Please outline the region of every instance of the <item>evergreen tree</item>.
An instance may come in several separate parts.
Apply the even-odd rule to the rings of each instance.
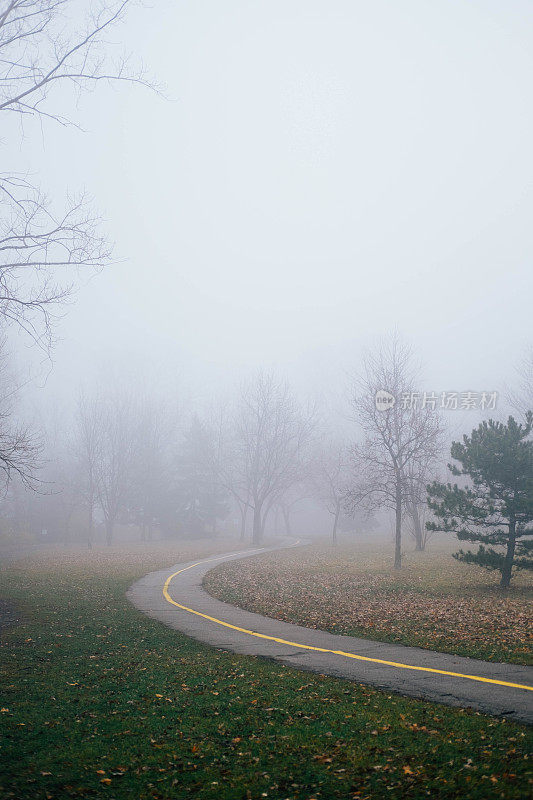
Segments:
[[[509,587],[513,569],[533,569],[533,542],[530,538],[533,534],[533,442],[530,437],[533,427],[533,412],[526,413],[525,424],[519,424],[510,416],[506,424],[491,420],[483,422],[468,436],[463,436],[463,443],[453,442],[450,455],[460,464],[449,464],[448,468],[454,476],[469,476],[472,482],[471,486],[464,488],[454,485],[435,482],[428,486],[428,504],[438,521],[426,524],[428,530],[453,531],[460,541],[480,542],[477,552],[459,550],[454,557],[461,561],[478,564],[486,568],[501,571],[501,587]]]

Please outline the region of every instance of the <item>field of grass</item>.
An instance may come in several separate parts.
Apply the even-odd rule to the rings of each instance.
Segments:
[[[180,552],[137,548],[127,551],[38,555],[0,572],[0,596],[19,605],[20,622],[4,634],[1,664],[0,798],[14,800],[50,800],[82,797],[124,799],[212,798],[218,800],[365,798],[524,798],[528,792],[533,734],[521,726],[470,712],[403,698],[347,682],[303,673],[269,662],[224,653],[202,646],[136,611],[124,597],[129,584],[144,573],[197,555],[188,547]]]
[[[510,590],[503,592],[498,587],[499,574],[458,562],[451,557],[456,542],[432,542],[428,553],[406,552],[402,571],[392,569],[390,545],[378,553],[370,543],[334,548],[316,545],[284,551],[220,565],[206,575],[203,585],[214,596],[252,611],[293,623],[337,633],[399,643],[488,660],[531,664],[533,636],[533,579],[530,573],[518,573]]]

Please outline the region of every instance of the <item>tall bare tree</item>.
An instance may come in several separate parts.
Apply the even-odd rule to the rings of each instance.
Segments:
[[[127,509],[132,476],[132,450],[134,441],[136,417],[134,403],[131,396],[126,393],[111,392],[106,395],[100,396],[97,401],[99,407],[97,416],[98,432],[97,456],[95,473],[96,483],[96,500],[103,514],[106,532],[106,544],[112,545],[115,525],[120,514]]]
[[[306,450],[311,440],[315,424],[313,412],[301,410],[288,385],[271,374],[260,373],[257,377],[243,387],[237,410],[235,422],[235,447],[243,481],[247,488],[250,506],[253,512],[253,540],[255,544],[262,540],[266,518],[275,501],[288,489],[299,481],[305,468]]]
[[[61,86],[70,86],[78,92],[104,82],[128,81],[154,87],[141,63],[136,66],[130,56],[114,53],[107,37],[124,19],[134,0],[89,2],[84,20],[80,14],[80,4],[71,0],[4,0],[0,9],[0,108],[6,122],[11,118],[19,119],[22,124],[32,119],[42,123],[48,120],[64,125],[75,124],[64,110],[65,96],[56,91]],[[99,219],[84,196],[69,200],[64,211],[57,212],[52,202],[24,176],[3,172],[0,176],[0,314],[4,319],[17,324],[36,342],[45,349],[51,346],[54,315],[72,291],[78,268],[99,268],[110,262],[111,248],[98,230]]]
[[[98,488],[97,479],[99,465],[102,431],[102,409],[97,396],[89,396],[81,391],[78,401],[74,441],[74,451],[78,466],[78,473],[80,477],[80,491],[86,504],[88,521],[87,528],[87,545],[90,550],[93,546],[94,534],[94,514]]]
[[[362,480],[362,484],[348,493],[347,500],[352,507],[369,498],[393,508],[395,516],[394,566],[401,569],[402,551],[402,516],[407,504],[407,490],[410,475],[416,475],[421,464],[437,455],[439,446],[439,414],[432,404],[419,403],[415,385],[415,375],[411,350],[394,336],[365,358],[363,374],[354,388],[352,403],[355,416],[362,428],[365,438],[363,444],[354,449]]]
[[[28,493],[29,501],[35,510],[35,517],[39,522],[39,526],[54,537],[60,536],[65,545],[71,542],[72,523],[77,513],[84,510],[85,502],[81,484],[80,465],[72,446],[71,437],[70,420],[64,409],[56,406],[45,417],[43,421],[45,446],[43,452],[42,467],[39,471],[39,478],[42,487],[41,491]]]
[[[250,497],[250,489],[245,468],[236,435],[235,421],[230,408],[227,404],[221,404],[210,413],[210,426],[213,432],[213,446],[212,450],[213,464],[213,470],[221,487],[227,492],[239,514],[240,522],[240,540],[245,541],[247,522],[251,506]]]
[[[318,501],[333,517],[331,538],[333,546],[336,546],[339,522],[351,475],[351,462],[347,448],[341,443],[332,440],[321,446],[314,455],[310,477],[310,482],[313,494]]]

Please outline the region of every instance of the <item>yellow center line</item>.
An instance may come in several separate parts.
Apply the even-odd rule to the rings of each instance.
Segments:
[[[381,664],[401,669],[413,670],[454,677],[463,678],[480,682],[533,691],[533,686],[525,685],[469,674],[465,674],[428,667],[395,662],[361,655],[304,644],[264,634],[237,626],[191,608],[179,603],[172,598],[169,592],[169,587],[172,580],[177,576],[193,567],[225,558],[226,554],[218,557],[197,562],[175,572],[166,579],[163,589],[163,595],[168,602],[180,609],[227,628],[258,638],[271,641],[305,650],[337,655],[357,660]],[[263,550],[249,551],[250,556]]]

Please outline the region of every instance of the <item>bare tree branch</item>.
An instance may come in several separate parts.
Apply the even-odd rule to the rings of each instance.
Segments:
[[[236,413],[234,434],[238,468],[246,488],[247,501],[253,509],[253,538],[256,543],[262,538],[266,516],[273,503],[301,479],[305,466],[305,451],[310,442],[315,426],[315,418],[312,410],[302,411],[296,402],[287,384],[268,374],[260,373],[256,378],[243,387],[239,406]]]
[[[19,115],[20,119],[51,120],[63,125],[76,124],[58,107],[66,98],[53,90],[60,85],[69,85],[85,91],[100,82],[126,82],[143,85],[159,91],[140,62],[136,64],[130,54],[115,55],[115,46],[106,41],[106,36],[122,22],[135,0],[5,0],[0,15],[0,111]],[[111,248],[99,230],[100,219],[93,213],[88,197],[69,198],[63,213],[57,213],[48,198],[25,178],[11,174],[0,174],[0,316],[19,327],[45,351],[50,350],[54,317],[71,295],[79,267],[98,269],[111,262]],[[79,18],[84,7],[84,19]]]
[[[53,337],[52,323],[61,306],[71,296],[75,279],[80,268],[97,270],[109,263],[112,255],[112,248],[98,229],[100,219],[94,214],[86,196],[71,200],[67,209],[60,217],[55,214],[48,199],[25,179],[20,177],[0,175],[0,316],[19,326],[44,350],[50,349]]]
[[[407,506],[408,499],[415,491],[415,484],[429,464],[433,463],[439,450],[440,438],[440,421],[437,412],[428,408],[411,407],[402,403],[402,396],[413,391],[415,378],[411,351],[394,335],[388,342],[384,342],[376,352],[368,354],[364,366],[364,373],[355,390],[352,399],[355,415],[362,427],[365,435],[364,444],[353,451],[363,477],[362,482],[347,494],[346,503],[352,510],[356,505],[371,500],[378,500],[395,510],[395,568],[401,568],[402,515]],[[394,398],[392,406],[383,410],[376,401],[379,392],[385,392]]]
[[[90,3],[84,23],[79,23],[79,5],[71,0],[11,0],[0,15],[0,110],[50,119],[65,125],[74,124],[54,107],[51,91],[58,83],[69,83],[79,88],[85,89],[100,81],[112,82],[123,81],[144,85],[152,89],[160,90],[148,75],[141,62],[134,66],[131,54],[122,54],[114,58],[110,54],[111,49],[104,36],[123,21],[134,1]]]
[[[0,469],[3,485],[2,490],[6,491],[13,478],[17,477],[26,488],[35,489],[39,483],[36,474],[39,464],[39,458],[42,451],[42,443],[38,435],[28,426],[17,422],[15,418],[15,404],[18,394],[18,387],[11,371],[4,337],[0,337]]]

